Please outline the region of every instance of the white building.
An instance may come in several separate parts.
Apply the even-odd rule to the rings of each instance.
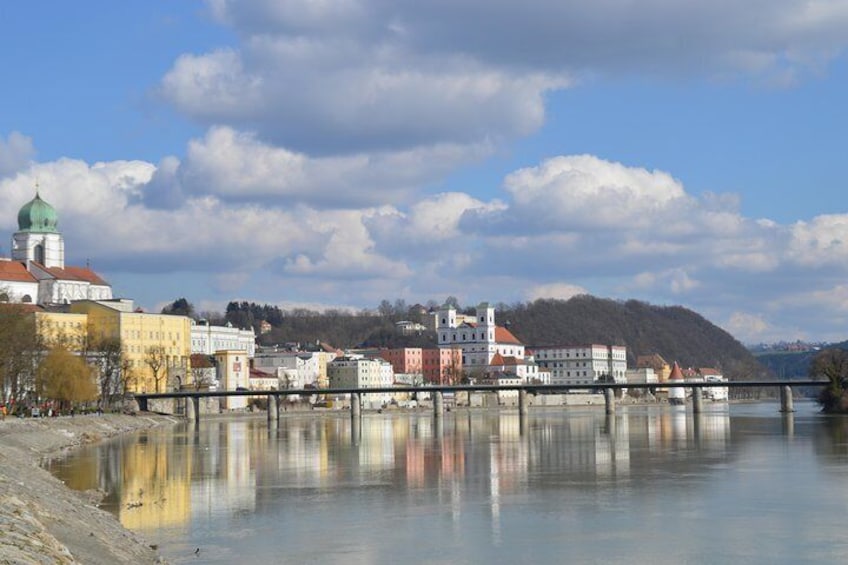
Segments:
[[[525,347],[509,330],[495,324],[494,308],[487,303],[481,303],[476,309],[476,314],[473,322],[458,314],[453,306],[443,306],[438,313],[437,325],[438,343],[439,348],[461,348],[463,369],[465,373],[483,373],[487,370],[496,354],[507,357],[525,358]]]
[[[0,258],[0,302],[31,303],[42,305],[67,304],[77,300],[108,300],[112,298],[112,290],[109,284],[88,267],[65,266],[64,240],[57,228],[58,222],[56,211],[36,193],[35,198],[23,206],[18,213],[18,230],[12,237],[12,258]]]
[[[591,384],[611,378],[615,383],[627,383],[627,364],[625,347],[593,344],[581,346],[559,346],[534,348],[534,355],[537,365],[551,370],[551,384],[566,384],[570,385]]]
[[[252,329],[246,330],[235,328],[229,323],[225,326],[210,326],[204,319],[196,322],[192,320],[191,333],[191,353],[196,354],[212,355],[221,350],[236,350],[245,352],[249,358],[254,357],[256,346],[255,342],[256,336]]]
[[[344,389],[359,388],[377,388],[392,387],[394,383],[394,373],[391,364],[381,359],[370,359],[359,356],[346,355],[335,359],[327,365],[327,369],[330,388],[340,388]],[[380,407],[389,403],[393,397],[390,392],[383,393],[367,394],[363,399],[363,403],[375,407]]]
[[[294,352],[287,351],[283,352],[260,352],[253,360],[253,366],[257,369],[271,373],[276,373],[281,380],[282,388],[300,388],[313,387],[321,388],[327,383],[321,383],[327,373],[327,363],[335,358],[335,354],[324,352]]]

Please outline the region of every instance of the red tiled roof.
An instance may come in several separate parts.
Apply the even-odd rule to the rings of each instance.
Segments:
[[[16,261],[8,261],[0,260],[0,281],[19,282],[37,282],[37,279],[28,271],[23,263]]]
[[[684,380],[683,374],[679,364],[675,362],[672,369],[668,380]]]
[[[91,269],[84,267],[67,266],[64,268],[52,267],[43,269],[60,280],[82,281],[97,285],[109,286],[107,282],[105,281]]]
[[[276,375],[254,368],[249,368],[249,378],[275,378]]]
[[[521,343],[510,331],[505,328],[500,326],[496,326],[495,331],[495,343],[509,343],[519,345],[521,345]]]
[[[500,353],[495,353],[490,362],[491,367],[492,366],[497,366],[504,365],[504,360],[503,355],[502,357]]]
[[[200,369],[203,368],[213,368],[214,366],[209,355],[194,353],[196,354],[191,354],[190,359],[191,367]]]

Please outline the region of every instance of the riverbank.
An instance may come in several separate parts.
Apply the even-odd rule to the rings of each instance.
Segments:
[[[40,466],[43,460],[60,456],[70,449],[118,435],[177,422],[175,418],[152,415],[125,415],[106,414],[72,417],[23,419],[8,417],[0,422],[0,563],[44,563],[71,564],[158,563],[163,562],[157,551],[138,535],[124,528],[114,516],[95,506],[102,493],[82,493],[71,490]]]

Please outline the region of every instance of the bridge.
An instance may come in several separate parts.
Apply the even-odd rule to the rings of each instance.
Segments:
[[[200,419],[200,399],[210,397],[266,397],[268,402],[268,422],[279,422],[279,397],[326,395],[340,396],[349,395],[351,418],[356,421],[361,417],[361,397],[368,394],[406,392],[413,393],[424,392],[433,394],[433,409],[436,417],[441,417],[444,410],[443,393],[518,391],[518,412],[523,418],[529,411],[528,395],[577,391],[589,391],[604,394],[606,414],[615,413],[615,390],[627,389],[687,388],[692,390],[692,411],[699,414],[703,409],[703,389],[713,387],[740,388],[778,388],[781,406],[780,411],[786,413],[794,412],[792,387],[819,387],[828,385],[831,381],[813,380],[755,380],[751,381],[667,381],[660,383],[623,383],[563,384],[468,385],[419,385],[396,387],[306,389],[293,389],[258,391],[243,390],[233,391],[216,390],[178,391],[158,393],[139,393],[134,395],[142,411],[148,411],[148,401],[154,399],[183,399],[185,403],[185,415],[199,425]]]

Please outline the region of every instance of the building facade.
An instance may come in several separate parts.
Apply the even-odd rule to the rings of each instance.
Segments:
[[[394,372],[390,363],[381,359],[370,359],[358,356],[341,356],[328,364],[328,374],[330,389],[339,388],[345,389],[352,388],[377,388],[392,387],[394,383]],[[376,393],[367,395],[366,403],[383,406],[392,400],[392,393]]]
[[[191,353],[196,354],[214,355],[217,350],[240,350],[245,352],[249,358],[254,357],[256,348],[256,337],[253,329],[245,330],[233,327],[229,322],[226,326],[216,326],[210,325],[204,320],[191,322]]]
[[[580,346],[562,346],[534,348],[533,352],[536,364],[551,371],[551,384],[566,384],[571,385],[590,384],[607,381],[619,383],[626,383],[627,360],[625,347],[593,344]]]
[[[88,340],[93,344],[106,339],[116,339],[121,341],[125,361],[126,387],[129,392],[162,392],[190,384],[192,379],[190,363],[191,347],[191,320],[184,316],[146,313],[134,310],[132,299],[115,299],[98,301],[87,300],[74,302],[69,307],[71,313],[86,315]]]

